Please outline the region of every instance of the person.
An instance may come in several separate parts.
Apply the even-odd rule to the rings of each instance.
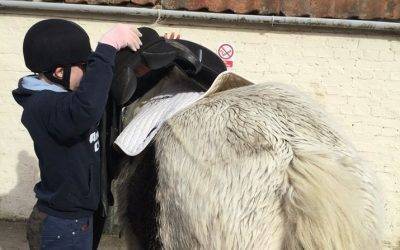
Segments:
[[[23,107],[21,121],[28,131],[33,141],[35,153],[39,161],[40,175],[41,181],[34,186],[37,201],[28,220],[27,231],[28,242],[31,249],[91,249],[93,234],[93,214],[98,207],[100,196],[100,160],[98,124],[104,111],[113,74],[114,62],[117,51],[126,47],[136,51],[141,47],[140,32],[134,27],[127,24],[118,24],[105,33],[99,41],[95,50],[91,50],[89,38],[86,32],[78,25],[70,21],[59,19],[46,19],[34,24],[25,35],[23,46],[25,65],[35,74],[24,77],[19,81],[18,88],[11,92],[17,103]]]

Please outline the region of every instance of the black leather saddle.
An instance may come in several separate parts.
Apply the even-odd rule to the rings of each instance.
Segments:
[[[124,106],[138,89],[141,90],[146,84],[146,87],[153,87],[150,82],[139,81],[150,78],[149,75],[156,75],[165,73],[165,70],[173,66],[177,66],[192,79],[194,79],[203,90],[207,90],[210,85],[218,74],[226,70],[225,64],[215,53],[203,46],[193,42],[185,40],[167,40],[159,36],[155,30],[145,27],[139,29],[143,36],[141,38],[143,45],[137,52],[127,49],[122,50],[117,53],[115,71],[113,82],[111,88],[111,95],[117,105]],[[146,77],[139,77],[137,69],[143,66],[150,70]]]

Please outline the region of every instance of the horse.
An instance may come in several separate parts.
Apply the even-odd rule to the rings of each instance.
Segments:
[[[179,67],[173,66],[143,95],[124,107],[120,133],[116,141],[117,148],[121,153],[118,177],[115,181],[118,213],[124,236],[132,249],[349,249],[381,249],[382,212],[379,187],[372,168],[359,156],[354,147],[337,128],[323,110],[307,95],[294,87],[279,83],[254,83],[232,72],[220,72],[207,90],[199,88],[199,83]],[[181,100],[177,96],[185,96],[188,101],[177,110],[146,127],[146,110],[169,98]],[[139,128],[145,127],[141,137],[137,136]]]

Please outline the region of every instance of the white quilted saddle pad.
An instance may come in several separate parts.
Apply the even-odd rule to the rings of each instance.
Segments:
[[[197,101],[215,93],[234,88],[254,84],[232,72],[222,72],[215,80],[206,93],[202,92],[191,92],[187,90],[184,92],[180,92],[176,87],[169,89],[164,86],[160,93],[158,93],[143,104],[136,115],[124,129],[117,138],[114,143],[125,153],[130,156],[135,156],[142,152],[152,140],[162,126],[168,119]]]

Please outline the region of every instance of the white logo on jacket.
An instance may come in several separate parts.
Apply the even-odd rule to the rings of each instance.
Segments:
[[[94,152],[97,152],[98,151],[100,147],[99,140],[98,141],[99,137],[99,133],[98,131],[94,131],[94,132],[90,134],[89,138],[89,142],[92,144],[94,142],[95,142],[94,147]]]

